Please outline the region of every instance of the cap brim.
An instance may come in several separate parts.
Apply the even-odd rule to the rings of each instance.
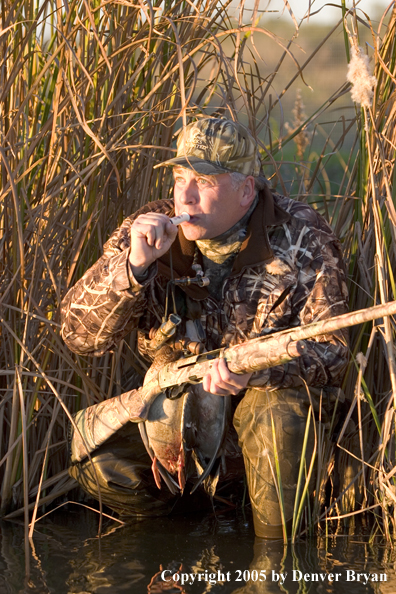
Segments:
[[[230,172],[231,170],[220,166],[212,162],[201,159],[195,156],[188,157],[182,156],[181,157],[177,157],[158,164],[153,167],[156,168],[163,166],[179,166],[190,169],[204,175],[210,175]]]

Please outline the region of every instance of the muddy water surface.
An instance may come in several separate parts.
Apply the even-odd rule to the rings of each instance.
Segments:
[[[0,594],[122,594],[126,593],[141,594],[179,593],[194,594],[247,594],[273,592],[288,594],[322,593],[355,594],[366,592],[396,594],[395,554],[379,538],[372,542],[362,529],[355,528],[355,536],[341,535],[304,540],[293,549],[286,550],[279,544],[255,540],[248,513],[230,511],[216,515],[212,513],[180,517],[142,520],[121,527],[111,520],[105,520],[102,539],[97,538],[98,518],[95,513],[70,505],[67,510],[55,512],[37,524],[30,555],[30,577],[25,579],[24,533],[22,524],[0,523]]]

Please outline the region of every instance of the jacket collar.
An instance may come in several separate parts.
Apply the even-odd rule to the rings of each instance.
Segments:
[[[237,274],[247,267],[257,265],[273,259],[273,254],[268,237],[267,227],[280,225],[290,220],[290,214],[283,210],[275,201],[270,189],[266,187],[259,194],[259,201],[249,221],[246,237],[234,262],[232,275]],[[178,227],[178,235],[172,246],[172,262],[175,279],[187,276],[196,276],[192,267],[196,244],[185,237],[181,226]],[[209,296],[208,288],[192,285],[183,287],[187,295],[195,299],[201,300]],[[170,256],[169,251],[158,260],[158,272],[171,279],[170,262]],[[168,215],[174,217],[174,207]]]
[[[258,203],[249,221],[246,237],[234,262],[232,274],[241,272],[244,268],[260,264],[273,259],[273,252],[269,242],[268,236],[267,227],[280,225],[290,220],[290,215],[277,205],[269,188],[265,187],[260,193]]]

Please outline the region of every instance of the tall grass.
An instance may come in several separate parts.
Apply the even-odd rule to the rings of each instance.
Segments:
[[[343,205],[342,216],[351,221],[349,230],[345,233],[349,259],[350,273],[353,283],[351,290],[351,304],[355,307],[374,302],[383,302],[396,299],[395,271],[395,233],[396,229],[395,190],[393,183],[395,176],[395,135],[394,117],[396,44],[395,39],[396,13],[394,8],[387,28],[381,21],[377,32],[373,31],[376,86],[372,105],[358,107],[357,119],[359,143],[360,147],[350,183],[354,185],[355,204],[352,212],[352,203]],[[353,353],[359,370],[354,402],[357,406],[359,422],[359,444],[361,464],[361,479],[364,501],[378,504],[378,516],[386,520],[378,525],[389,537],[389,530],[395,531],[395,484],[394,480],[395,450],[396,377],[393,320],[386,318],[379,321],[373,328],[355,329],[353,335]],[[358,45],[358,30],[356,21],[351,20],[347,29],[351,48]],[[353,373],[346,377],[346,389],[352,390]]]
[[[373,108],[349,117],[334,109],[348,97],[349,87],[346,81],[315,113],[305,116],[301,106],[291,127],[285,128],[281,99],[303,85],[314,54],[299,64],[294,56],[294,41],[280,41],[267,28],[266,16],[258,24],[259,11],[244,12],[242,7],[234,20],[228,18],[229,1],[102,2],[98,0],[74,0],[70,2],[17,0],[1,3],[0,58],[0,335],[0,434],[1,512],[9,516],[25,512],[64,495],[75,485],[66,470],[66,427],[69,414],[121,391],[121,378],[130,367],[143,374],[145,369],[136,352],[134,334],[123,340],[116,352],[99,358],[77,357],[67,350],[59,336],[59,304],[64,293],[101,254],[103,244],[123,218],[148,201],[169,197],[171,188],[168,171],[152,167],[173,154],[175,135],[188,118],[196,114],[223,114],[247,124],[259,140],[268,176],[280,191],[289,191],[293,197],[311,202],[327,217],[342,240],[350,274],[351,309],[394,298],[395,219],[394,212],[394,74],[396,51],[394,40],[395,13],[375,32],[375,72],[378,82]],[[394,426],[392,322],[355,329],[352,333],[352,361],[345,380],[345,391],[352,397],[359,421],[353,439],[360,444],[358,487],[363,490],[362,506],[378,503],[386,521],[381,526],[393,521],[394,487]],[[318,444],[323,473],[313,509],[318,519],[323,488],[336,448],[327,446],[321,435]],[[283,50],[275,71],[269,73],[259,51],[262,38],[268,37]],[[295,73],[287,86],[276,90],[276,76],[288,59],[294,61]],[[345,511],[340,502],[330,507],[329,516]],[[349,449],[344,430],[339,440],[339,448]],[[279,162],[287,155],[292,156],[289,168]],[[339,151],[344,145],[352,149],[349,156]],[[333,180],[334,171],[340,172],[337,186]],[[333,32],[341,31],[343,15]],[[356,132],[356,141],[350,147],[349,138]],[[294,142],[299,150],[294,160]],[[300,26],[295,20],[297,39]]]

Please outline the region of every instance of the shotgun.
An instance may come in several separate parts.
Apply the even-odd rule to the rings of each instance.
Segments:
[[[237,374],[249,373],[284,364],[304,353],[306,349],[305,341],[319,336],[331,334],[339,330],[387,316],[396,314],[396,300],[387,303],[333,317],[290,329],[269,334],[235,345],[196,355],[187,356],[167,364],[160,369],[150,368],[147,373],[142,387],[130,391],[78,412],[74,417],[78,426],[84,429],[85,444],[79,438],[72,445],[72,459],[77,462],[86,456],[87,446],[91,452],[104,442],[120,428],[129,422],[142,422],[147,420],[151,406],[157,397],[164,392],[169,399],[180,397],[188,384],[200,383],[205,375],[211,368],[215,359],[224,358],[230,371]],[[111,424],[105,421],[111,417]]]
[[[283,364],[303,354],[306,349],[304,341],[323,335],[331,334],[338,330],[353,326],[387,316],[396,314],[396,300],[385,304],[347,313],[324,320],[317,321],[307,325],[269,334],[235,345],[196,355],[187,356],[164,366],[153,377],[148,373],[142,387],[138,391],[133,390],[136,401],[136,407],[131,406],[130,415],[130,421],[137,422],[146,420],[151,405],[157,395],[165,391],[170,398],[178,397],[183,391],[184,384],[193,384],[201,382],[205,374],[209,372],[215,359],[222,357],[226,360],[229,370],[234,373],[239,374],[257,371]],[[140,392],[139,398],[135,392]],[[131,400],[129,406],[133,405]]]

